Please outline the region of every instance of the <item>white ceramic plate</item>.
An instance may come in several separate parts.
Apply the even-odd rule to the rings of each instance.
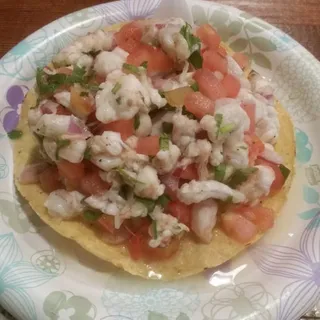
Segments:
[[[197,1],[190,2],[190,8],[196,23],[211,22],[234,51],[246,51],[252,58],[258,71],[263,75],[271,78],[276,86],[277,96],[289,111],[295,123],[297,144],[297,172],[288,201],[274,229],[268,233],[258,245],[222,266],[184,280],[168,283],[141,280],[100,261],[83,250],[73,242],[62,238],[41,222],[25,201],[16,195],[13,183],[13,163],[11,147],[6,134],[16,127],[24,94],[33,86],[36,67],[45,65],[57,51],[79,36],[107,25],[151,15],[160,1],[148,0],[133,0],[100,5],[68,15],[39,30],[21,42],[0,60],[0,294],[0,303],[19,319],[86,320],[100,319],[117,320],[141,320],[264,319],[293,320],[312,308],[320,296],[320,203],[319,192],[320,174],[318,136],[320,124],[320,63],[295,41],[281,31],[262,21],[236,9],[207,2]]]

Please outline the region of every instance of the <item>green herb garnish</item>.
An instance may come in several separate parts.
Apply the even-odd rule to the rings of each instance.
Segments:
[[[164,208],[166,207],[171,200],[171,199],[168,195],[164,194],[162,194],[156,201],[156,203]]]
[[[100,85],[97,83],[89,83],[87,84],[83,84],[82,86],[86,89],[93,92],[96,92],[103,89],[100,88]]]
[[[232,132],[234,130],[235,126],[235,125],[231,123],[229,124],[225,124],[227,125],[220,126],[219,132],[222,134],[226,134]]]
[[[160,150],[167,151],[165,150],[169,150],[169,141],[170,141],[169,137],[166,133],[162,133],[164,134],[161,134],[159,140]]]
[[[88,97],[89,95],[89,93],[84,91],[80,93],[80,96],[83,97]]]
[[[18,139],[22,137],[23,133],[21,130],[12,130],[11,132],[7,133],[8,137],[12,140],[14,140]]]
[[[115,169],[120,175],[124,183],[132,187],[133,187],[138,183],[142,183],[130,175],[130,174],[127,170],[120,168],[116,169]]]
[[[101,52],[101,50],[96,50],[98,51],[91,50],[91,51],[84,53],[86,54],[93,57],[94,58],[96,58],[98,54],[99,55]]]
[[[140,126],[140,117],[137,113],[134,118],[134,129],[137,130]]]
[[[146,69],[147,69],[148,65],[148,61],[144,61],[140,66]]]
[[[214,179],[219,182],[223,182],[226,172],[226,166],[225,164],[221,164],[215,167],[214,168]]]
[[[70,145],[71,141],[67,139],[58,139],[56,142],[57,147],[56,150],[55,156],[57,160],[59,159],[59,155],[60,149]]]
[[[196,119],[195,115],[187,110],[185,106],[183,106],[182,109],[182,115],[184,115],[188,117],[189,119],[196,120]]]
[[[192,52],[200,48],[201,42],[201,40],[197,37],[192,34],[192,28],[190,24],[186,23],[185,25],[181,27],[180,32],[180,34],[184,37],[188,44],[189,48],[190,51]]]
[[[285,180],[285,182],[290,174],[291,170],[287,168],[287,167],[282,164],[281,165],[280,163],[279,168]]]
[[[119,194],[123,199],[128,200],[129,195],[131,191],[131,187],[125,184],[123,184],[120,189],[119,192]]]
[[[167,134],[170,135],[172,134],[173,127],[173,123],[169,122],[163,122],[162,125],[162,131]]]
[[[199,91],[199,87],[197,82],[195,82],[190,86],[193,90],[193,91],[197,92],[195,91]]]
[[[226,200],[223,202],[229,203],[233,203],[233,197],[232,196],[228,196]]]
[[[201,69],[203,64],[203,59],[201,55],[200,51],[199,49],[195,51],[189,56],[188,61],[193,65],[195,69]]]
[[[158,90],[159,95],[163,98],[165,98],[165,95],[163,90]]]
[[[152,222],[152,228],[153,238],[156,239],[158,238],[157,225],[157,223],[154,219]]]
[[[218,113],[218,114],[215,115],[216,126],[217,128],[216,133],[217,139],[218,137],[220,132],[220,128],[223,120],[223,115]]]
[[[91,148],[89,147],[87,147],[84,153],[84,159],[89,160],[90,160],[92,155],[91,152]]]
[[[87,220],[91,222],[98,220],[103,214],[102,212],[90,209],[88,209],[83,212],[83,217],[84,215],[85,220]]]
[[[139,75],[140,73],[140,71],[138,67],[127,63],[124,63],[123,65],[123,69],[128,72]]]
[[[116,100],[117,103],[120,104],[121,104],[121,97],[118,97]]]
[[[240,185],[246,181],[248,181],[247,180],[251,174],[255,173],[258,169],[254,167],[247,167],[249,168],[240,169],[236,170],[231,176],[228,180],[226,184],[230,186],[230,187],[234,189],[235,188],[239,185]]]
[[[115,94],[121,89],[121,84],[118,82],[117,82],[111,91],[114,95]]]
[[[142,203],[147,209],[149,214],[150,213],[153,212],[154,209],[156,205],[156,202],[154,200],[146,198],[142,198],[142,197],[135,196],[135,198],[138,202]]]

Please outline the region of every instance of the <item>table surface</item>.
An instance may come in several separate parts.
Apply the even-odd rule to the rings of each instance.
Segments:
[[[217,2],[237,7],[261,18],[278,27],[293,37],[311,52],[320,60],[320,0],[218,0]],[[0,0],[1,9],[0,10],[0,58],[17,43],[31,33],[48,23],[68,13],[90,6],[108,2],[108,0],[79,0],[75,1],[65,0],[60,0],[59,5],[53,0]]]

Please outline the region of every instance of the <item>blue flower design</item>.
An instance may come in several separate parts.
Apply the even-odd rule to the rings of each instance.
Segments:
[[[305,202],[309,204],[316,205],[316,207],[314,207],[298,214],[301,219],[306,220],[311,220],[315,218],[315,217],[319,217],[312,222],[314,223],[308,226],[312,228],[317,227],[319,227],[320,223],[319,215],[320,211],[320,207],[319,194],[316,190],[308,186],[303,186],[303,197]]]
[[[5,179],[8,175],[9,171],[9,167],[8,166],[5,158],[0,154],[0,179]]]
[[[287,34],[282,31],[278,29],[275,29],[275,32],[271,35],[270,39],[277,47],[277,51],[285,51],[290,50],[294,48],[299,45],[296,41]]]
[[[12,233],[0,235],[0,304],[17,318],[27,320],[36,320],[37,318],[35,307],[31,298],[26,289],[38,287],[42,285],[58,275],[58,273],[53,274],[45,271],[28,261],[23,261],[22,253]]]
[[[289,284],[284,287],[281,293],[280,300],[280,310],[277,320],[285,320],[294,319],[312,309],[320,297],[320,252],[319,248],[320,238],[320,228],[313,228],[312,226],[319,221],[320,214],[317,214],[307,226],[301,236],[298,249],[285,246],[274,245],[258,246],[251,250],[253,259],[260,270],[264,273],[273,276],[286,278],[292,280]]]
[[[296,157],[299,162],[303,164],[304,164],[310,161],[313,151],[313,147],[306,133],[301,130],[297,128],[296,129]]]

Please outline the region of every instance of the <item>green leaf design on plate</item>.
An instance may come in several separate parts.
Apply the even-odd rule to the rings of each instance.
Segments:
[[[234,36],[238,35],[241,31],[243,26],[243,21],[241,20],[237,20],[232,22],[231,22],[228,27],[230,35],[230,36]]]
[[[314,218],[320,211],[320,209],[318,208],[315,208],[299,213],[299,217],[304,220],[310,220]]]
[[[309,204],[314,204],[318,203],[319,199],[319,193],[314,189],[307,186],[304,186],[303,189],[303,195],[304,201],[308,203]]]
[[[230,48],[235,51],[237,52],[242,51],[244,51],[248,45],[248,43],[249,43],[247,39],[243,38],[240,38],[236,40],[230,44]]]
[[[61,307],[65,304],[67,300],[66,295],[62,292],[57,292],[52,292],[45,300],[43,306],[43,310],[46,315],[51,319],[57,314]]]
[[[263,37],[254,37],[250,38],[251,43],[256,46],[259,50],[266,52],[270,52],[276,50],[277,48],[275,44],[270,40]]]
[[[227,11],[221,10],[217,10],[213,12],[209,20],[211,24],[218,28],[219,27],[226,25],[227,22],[229,18],[229,14]]]
[[[250,14],[246,12],[242,12],[240,15],[240,17],[245,19],[249,19],[253,18],[253,15]]]
[[[149,311],[148,318],[148,320],[168,320],[168,317],[162,314],[151,311]]]
[[[178,317],[177,316],[176,320],[190,320],[189,316],[184,313],[180,313]]]
[[[192,7],[192,13],[195,24],[196,24],[200,25],[208,22],[208,20],[205,12],[202,6],[197,6],[197,5]]]
[[[222,40],[222,41],[226,42],[228,41],[230,37],[230,33],[229,29],[227,25],[224,25],[217,28],[217,31],[220,36]]]
[[[246,23],[244,27],[247,30],[253,33],[258,33],[263,31],[263,29],[259,26],[257,25],[255,21],[250,21]]]
[[[257,65],[267,69],[270,69],[270,71],[272,67],[271,62],[264,54],[260,53],[253,53],[251,57],[253,60]]]
[[[255,19],[254,23],[262,28],[262,29],[269,30],[273,27],[261,21],[256,21]]]

